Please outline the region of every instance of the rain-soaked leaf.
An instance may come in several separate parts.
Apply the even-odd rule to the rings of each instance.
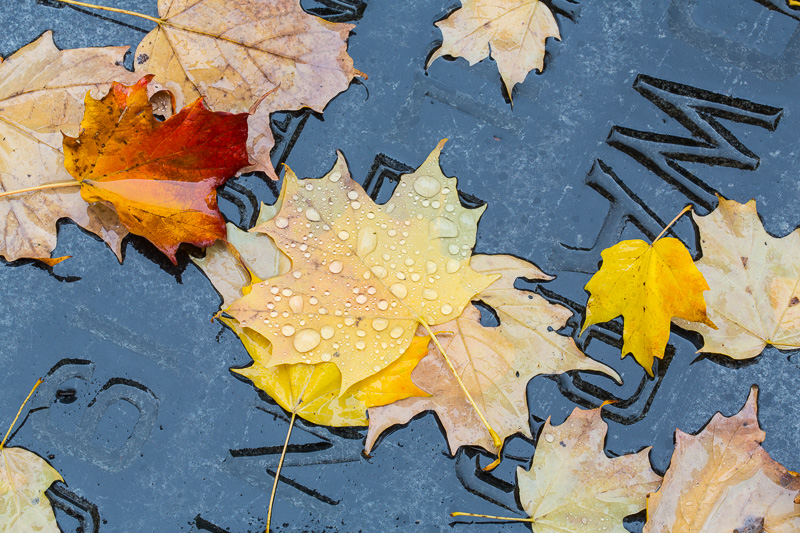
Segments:
[[[455,178],[445,178],[438,163],[442,142],[417,171],[403,176],[392,198],[384,205],[376,205],[350,176],[342,155],[325,178],[299,180],[288,170],[283,185],[280,211],[276,217],[256,228],[269,234],[292,261],[292,271],[254,285],[249,293],[228,308],[226,313],[272,342],[273,354],[268,365],[333,362],[342,373],[342,391],[378,372],[400,357],[408,349],[419,324],[438,325],[458,316],[473,296],[497,278],[476,272],[468,265],[482,209],[466,209],[459,202]]]
[[[496,327],[486,327],[480,324],[480,311],[472,304],[456,319],[433,328],[469,392],[501,439],[505,439],[517,433],[532,439],[526,393],[527,383],[537,375],[579,370],[601,372],[621,381],[613,370],[585,356],[571,339],[555,332],[563,327],[571,314],[566,308],[550,303],[537,294],[515,288],[514,284],[520,278],[535,281],[554,279],[540,271],[535,265],[511,256],[475,255],[469,265],[477,272],[488,275],[500,274],[500,278],[474,297],[493,309],[501,323]],[[413,397],[369,410],[370,424],[365,446],[368,454],[380,435],[391,426],[407,423],[416,415],[429,410],[436,413],[446,432],[451,453],[455,454],[459,447],[467,445],[479,446],[496,454],[499,450],[439,352],[433,345],[431,351],[415,369],[412,378],[417,385],[432,394],[426,398]]]
[[[757,415],[757,387],[753,387],[746,403],[740,412],[730,418],[716,413],[707,426],[696,436],[676,431],[676,446],[662,486],[658,491],[648,497],[647,516],[644,533],[721,532],[760,533],[795,533],[800,531],[800,475],[785,468],[771,458],[761,445],[767,434],[759,427]]]
[[[699,228],[702,252],[702,258],[696,262],[697,267],[709,283],[710,291],[706,296],[709,317],[719,329],[713,329],[703,324],[674,321],[683,328],[700,332],[705,342],[700,352],[723,354],[735,359],[748,359],[758,356],[768,344],[783,350],[800,348],[800,229],[778,239],[766,233],[757,213],[754,199],[745,204],[720,198],[718,208],[706,216],[693,216]]]
[[[442,30],[443,42],[428,61],[428,67],[437,58],[442,56],[463,57],[472,65],[490,56],[496,61],[508,94],[511,95],[515,85],[524,81],[529,72],[535,69],[541,71],[544,67],[545,45],[547,37],[560,38],[558,26],[549,7],[540,0],[462,0],[462,7],[442,21],[435,23]]]
[[[98,98],[109,89],[113,80],[132,84],[140,77],[121,66],[127,47],[89,48],[61,51],[53,44],[52,33],[48,31],[0,63],[0,191],[11,191],[72,180],[64,165],[62,134],[77,135],[84,111],[83,99],[87,92]],[[25,258],[49,261],[57,240],[57,220],[67,217],[105,241],[121,259],[121,242],[127,233],[113,209],[101,204],[89,205],[81,198],[77,187],[40,190],[0,198],[0,256],[9,261]]]
[[[297,0],[158,0],[160,25],[143,39],[136,52],[135,67],[138,72],[155,74],[158,80],[190,102],[202,96],[211,110],[238,113],[253,111],[249,121],[248,153],[254,165],[247,170],[262,170],[277,179],[270,160],[270,151],[274,145],[269,118],[271,112],[309,108],[321,113],[330,100],[346,89],[353,78],[364,75],[353,67],[353,60],[347,53],[347,38],[355,25],[329,22],[305,12]]]
[[[701,322],[711,328],[715,325],[706,315],[706,305],[702,295],[709,287],[682,242],[674,238],[657,239],[652,246],[641,240],[629,240],[623,241],[602,252],[603,263],[599,271],[590,280],[584,288],[590,293],[582,332],[591,325],[609,321],[621,315],[624,321],[622,356],[631,353],[639,364],[652,376],[654,359],[663,357],[669,337],[671,320],[676,317],[695,322]]]
[[[156,119],[147,95],[147,86],[152,76],[147,76],[131,86],[114,83],[108,94],[99,101],[86,95],[86,110],[78,137],[63,137],[67,169],[80,184],[81,196],[88,202],[102,202],[113,207],[128,230],[149,240],[175,263],[175,253],[182,242],[204,247],[225,236],[225,222],[217,207],[216,189],[248,163],[245,144],[247,137],[247,115],[211,112],[198,100],[161,123]]]

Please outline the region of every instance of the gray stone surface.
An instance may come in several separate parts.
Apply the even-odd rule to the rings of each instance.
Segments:
[[[432,24],[458,5],[457,1],[369,0],[350,41],[356,66],[370,76],[331,102],[323,117],[289,117],[277,153],[301,176],[318,177],[333,164],[337,148],[345,154],[357,180],[375,179],[421,163],[440,138],[450,137],[441,161],[446,174],[458,176],[460,190],[489,204],[479,228],[477,252],[517,254],[559,277],[541,287],[549,297],[585,304],[583,287],[600,259],[600,250],[622,238],[651,233],[692,200],[701,213],[714,205],[713,191],[743,202],[755,196],[766,229],[779,237],[798,227],[798,74],[800,70],[799,15],[780,0],[696,0],[589,2],[554,1],[563,41],[549,41],[546,72],[532,75],[514,91],[512,109],[491,59],[469,68],[465,60],[437,60],[426,74],[423,64],[441,34]],[[49,271],[29,263],[0,265],[1,419],[9,421],[35,379],[56,367],[32,401],[32,410],[12,442],[47,457],[69,483],[54,492],[63,531],[262,531],[273,472],[286,429],[286,414],[227,371],[250,360],[234,334],[209,320],[220,304],[218,295],[185,255],[174,269],[141,239],[129,239],[121,266],[106,246],[67,222],[61,226],[56,254],[74,257]],[[527,464],[534,447],[518,437],[508,447],[509,457],[492,477],[476,475],[474,450],[450,457],[434,415],[424,416],[383,438],[370,460],[360,455],[364,431],[334,431],[301,423],[295,432],[276,506],[275,531],[350,532],[527,531],[526,524],[469,525],[449,518],[452,510],[508,515],[514,506],[513,467]],[[528,386],[531,422],[536,430],[549,415],[559,424],[575,405],[592,406],[612,397],[621,400],[609,409],[608,452],[622,455],[653,444],[652,462],[662,473],[669,463],[675,428],[696,433],[717,410],[729,415],[741,408],[751,384],[760,385],[761,424],[767,433],[766,450],[790,469],[799,470],[800,405],[796,399],[800,358],[771,348],[746,365],[695,356],[697,338],[674,331],[668,357],[653,380],[600,335],[618,335],[612,325],[584,346],[588,354],[616,368],[626,381],[621,388],[599,376],[536,377]],[[0,16],[0,55],[6,57],[50,28],[61,48],[137,44],[152,25],[129,17],[96,13],[29,0],[4,0]],[[226,187],[227,198],[244,198],[244,220],[251,215],[246,192],[272,203],[275,190],[252,175],[238,180],[243,190]],[[107,4],[156,15],[156,0],[105,0]],[[690,247],[695,247],[695,230],[686,218],[675,229]],[[690,197],[677,186],[678,166],[690,175]],[[240,214],[234,202],[222,201],[225,212],[238,224]],[[672,166],[658,160],[658,152],[673,153]],[[715,159],[704,159],[699,142],[714,152]],[[307,10],[326,6],[319,0],[303,2]],[[674,135],[658,147],[656,134]],[[329,6],[356,5],[348,0],[334,0]],[[564,244],[588,250],[569,252]]]

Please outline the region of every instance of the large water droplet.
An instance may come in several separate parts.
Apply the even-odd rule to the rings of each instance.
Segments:
[[[388,326],[389,323],[387,319],[383,318],[377,318],[372,321],[372,327],[377,331],[381,331],[385,330]]]
[[[319,345],[321,341],[320,333],[313,329],[307,328],[297,332],[294,337],[293,343],[296,350],[299,352],[303,353],[311,351]]]
[[[303,311],[304,303],[304,298],[300,295],[293,295],[289,300],[289,305],[292,311],[297,314],[301,313]]]
[[[380,300],[377,305],[377,306],[380,310],[384,310],[388,309],[389,305],[388,301],[384,300]]]
[[[357,200],[358,196],[359,196],[357,192],[352,190],[350,191],[349,191],[347,195],[350,200]]]
[[[377,229],[370,227],[364,227],[359,230],[357,244],[357,255],[362,258],[374,251],[377,245]]]
[[[399,338],[403,333],[404,331],[402,327],[398,326],[395,326],[390,332],[390,336],[395,339]]]
[[[320,355],[320,359],[324,362],[328,362],[330,361],[332,357],[330,353],[325,352]]]
[[[333,326],[329,325],[324,325],[320,330],[321,336],[324,340],[328,340],[332,338],[335,334],[335,330]]]
[[[432,274],[436,272],[438,267],[437,263],[430,260],[426,262],[426,271],[428,274]]]
[[[446,271],[451,274],[457,272],[460,268],[461,265],[460,262],[454,259],[449,259],[446,264]]]
[[[544,436],[545,440],[550,443],[554,441],[555,437],[551,434],[547,433]]]
[[[336,171],[332,172],[329,176],[330,181],[334,183],[339,181],[340,180],[342,176],[340,172]]]
[[[345,317],[344,322],[346,326],[350,326],[354,325],[356,321],[355,317],[350,316],[346,316],[348,317]]]
[[[343,269],[343,264],[341,261],[335,260],[330,263],[329,268],[330,272],[336,274],[340,273]]]
[[[437,299],[438,297],[438,293],[436,290],[430,289],[425,289],[423,292],[423,296],[426,300],[430,300],[432,301]]]
[[[416,179],[413,185],[415,191],[421,196],[428,198],[434,196],[441,190],[441,186],[440,182],[431,176],[423,175]]]
[[[306,210],[305,214],[308,220],[314,222],[320,221],[321,219],[320,213],[314,208],[312,207]]]
[[[442,313],[442,314],[447,315],[452,314],[453,310],[452,306],[448,304],[443,304],[440,309]]]
[[[458,245],[454,243],[453,243],[448,246],[448,250],[451,255],[455,255],[459,253],[460,249]]]
[[[366,347],[366,343],[362,340],[358,340],[355,344],[356,348],[360,350],[362,350]]]
[[[407,287],[402,283],[395,283],[390,287],[390,291],[396,296],[401,299],[405,298],[408,294]]]
[[[338,232],[338,238],[344,241],[348,240],[350,235],[347,231],[342,230],[343,231]]]
[[[437,217],[430,222],[429,227],[429,232],[432,238],[458,237],[458,227],[454,222],[444,217]]]
[[[288,337],[292,336],[295,332],[295,328],[291,325],[289,324],[285,324],[281,329],[282,334],[287,337]]]
[[[359,304],[363,304],[367,302],[368,299],[366,295],[360,294],[356,297],[356,302]]]
[[[289,220],[285,217],[280,216],[275,219],[275,226],[281,229],[286,228],[289,224]]]

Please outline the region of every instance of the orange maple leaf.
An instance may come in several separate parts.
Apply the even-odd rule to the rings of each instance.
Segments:
[[[175,253],[182,242],[205,247],[226,236],[225,222],[217,206],[216,189],[249,163],[246,146],[248,114],[233,114],[209,111],[200,98],[163,122],[156,120],[146,89],[153,76],[146,76],[130,87],[115,82],[106,96],[98,101],[87,94],[85,101],[86,110],[78,137],[64,136],[65,167],[80,184],[82,198],[88,202],[102,202],[113,207],[130,232],[145,237],[176,263]]]

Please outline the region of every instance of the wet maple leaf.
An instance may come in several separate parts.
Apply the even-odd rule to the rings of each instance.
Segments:
[[[127,47],[89,48],[61,51],[53,44],[52,33],[48,31],[0,63],[0,159],[0,191],[9,191],[72,180],[65,167],[61,133],[77,134],[84,110],[83,99],[88,91],[98,97],[107,91],[113,80],[133,83],[140,77],[121,66]],[[57,243],[57,221],[65,217],[103,239],[121,260],[121,243],[127,232],[114,211],[103,204],[89,205],[83,200],[77,187],[35,191],[0,198],[0,256],[11,262],[25,257],[52,263],[50,256]]]
[[[0,444],[0,533],[60,533],[52,508],[44,492],[55,482],[64,481],[60,474],[45,460],[32,452],[20,447],[5,447],[7,440],[25,404],[36,389],[42,383],[40,379],[23,404]]]
[[[768,344],[783,350],[800,348],[800,229],[784,237],[776,238],[766,233],[758,216],[754,199],[745,204],[720,198],[718,208],[706,216],[693,215],[700,232],[702,258],[695,263],[708,282],[712,290],[706,295],[709,317],[719,329],[713,329],[705,325],[676,320],[677,324],[686,329],[697,331],[703,335],[704,343],[701,352],[724,354],[735,359],[748,359],[758,356]]]
[[[456,319],[433,328],[467,388],[493,428],[502,439],[518,433],[532,439],[526,391],[527,383],[536,375],[561,373],[573,370],[586,370],[604,373],[621,382],[619,376],[611,369],[585,356],[571,339],[555,332],[563,327],[571,314],[566,308],[548,302],[538,294],[514,288],[517,279],[548,281],[553,278],[540,271],[535,265],[511,256],[475,255],[469,265],[477,272],[501,277],[473,298],[493,308],[500,322],[498,327],[484,327],[480,322],[480,311],[472,304]],[[455,454],[459,447],[469,445],[479,446],[496,454],[499,450],[439,352],[434,346],[420,363],[411,375],[415,383],[432,395],[427,398],[414,397],[369,410],[370,423],[365,448],[369,454],[380,435],[391,426],[408,423],[414,416],[429,410],[435,412],[446,432],[451,453]]]
[[[601,409],[583,410],[576,408],[561,426],[552,426],[548,418],[539,437],[530,470],[517,467],[517,478],[521,504],[530,517],[532,530],[537,533],[595,533],[601,531],[612,533],[627,533],[623,519],[644,509],[647,502],[646,496],[660,486],[661,478],[650,467],[649,457],[650,446],[634,454],[609,458],[604,451],[608,425],[601,419]]]
[[[231,316],[268,339],[273,344],[273,356],[268,365],[334,362],[342,373],[342,391],[383,369],[407,351],[419,324],[437,325],[458,316],[473,296],[491,283],[495,278],[475,272],[468,263],[475,240],[477,222],[484,209],[466,209],[459,202],[455,178],[445,178],[438,164],[442,142],[416,172],[402,176],[394,195],[385,205],[376,205],[350,176],[341,153],[333,169],[324,178],[300,180],[287,170],[281,194],[281,209],[276,217],[256,228],[269,234],[294,263],[290,272],[254,285],[249,293],[225,310]]]
[[[307,108],[321,113],[330,100],[348,87],[352,78],[364,75],[354,68],[352,59],[347,53],[347,37],[355,25],[329,22],[304,12],[298,0],[158,0],[159,27],[148,34],[137,48],[135,66],[137,71],[152,74],[188,101],[201,97],[212,110],[239,113],[254,111],[249,121],[248,151],[254,166],[246,170],[262,170],[277,180],[269,155],[274,142],[270,128],[269,113]]]
[[[765,432],[759,428],[757,416],[757,387],[752,387],[747,402],[739,413],[731,417],[725,417],[718,412],[696,437],[676,430],[676,446],[661,489],[649,496],[647,504],[647,520],[643,533],[716,532],[752,532],[789,533],[800,531],[800,475],[789,471],[771,458],[761,445],[765,438]]]
[[[81,183],[81,196],[88,202],[102,202],[113,207],[128,230],[149,240],[176,264],[175,253],[182,242],[204,247],[225,236],[225,222],[217,207],[216,189],[248,163],[245,144],[247,136],[247,115],[210,112],[199,99],[163,122],[156,121],[147,94],[147,85],[153,76],[147,76],[131,86],[114,83],[108,94],[99,101],[86,95],[86,110],[78,137],[64,136],[65,165],[70,174]]]
[[[428,337],[415,337],[410,346],[400,358],[376,374],[358,383],[348,391],[341,391],[341,375],[335,363],[268,365],[273,353],[271,343],[261,335],[249,328],[241,326],[236,320],[223,317],[221,321],[237,334],[253,360],[253,364],[233,371],[251,380],[256,387],[264,391],[285,409],[313,423],[329,426],[367,426],[367,408],[388,403],[414,395],[423,396],[428,394],[412,383],[410,375],[419,360],[427,354]],[[204,258],[193,260],[209,279],[223,298],[223,309],[248,292],[253,282],[279,275],[291,269],[289,259],[278,250],[271,238],[265,234],[245,232],[228,223],[228,242],[218,242],[207,250]],[[275,212],[268,206],[262,206],[259,221],[271,219]]]
[[[584,287],[591,294],[588,302],[582,332],[591,325],[609,321],[621,315],[624,320],[622,357],[630,353],[652,377],[654,358],[662,358],[669,338],[671,319],[676,317],[695,322],[701,322],[713,328],[714,324],[707,317],[703,292],[710,288],[693,262],[690,254],[678,239],[670,238],[657,239],[652,246],[641,240],[629,240],[623,241],[602,252],[603,263],[600,269]]]
[[[463,57],[472,65],[490,56],[496,61],[508,94],[511,95],[515,85],[524,81],[529,72],[534,69],[542,71],[544,67],[545,43],[548,37],[560,38],[558,27],[553,15],[547,5],[540,0],[511,0],[499,2],[491,0],[462,0],[462,7],[442,21],[436,23],[443,35],[443,43],[430,58],[428,66],[437,58],[442,56]]]

